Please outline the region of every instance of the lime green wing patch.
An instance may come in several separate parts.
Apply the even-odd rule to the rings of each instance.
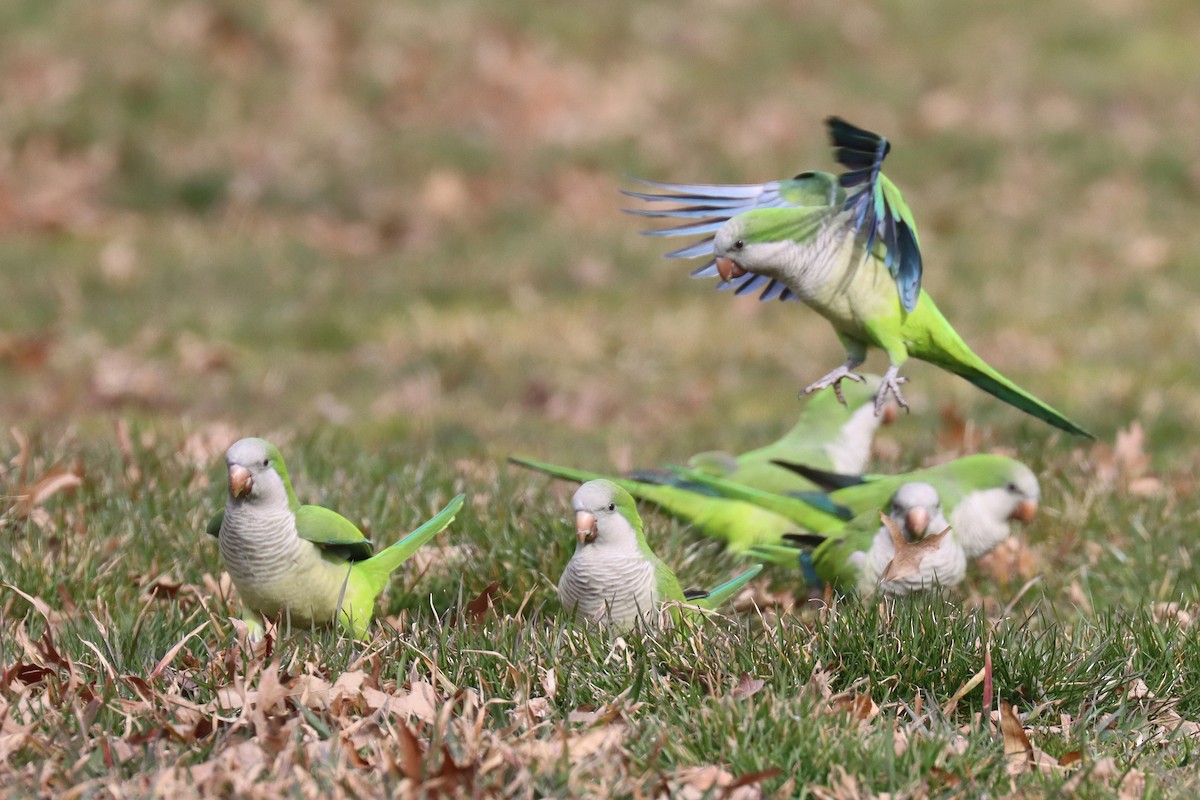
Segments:
[[[208,535],[219,538],[220,530],[223,523],[224,515],[224,509],[221,509],[211,518],[207,525],[206,532]]]
[[[343,516],[327,508],[311,505],[301,505],[296,513],[296,527],[300,537],[325,549],[333,549],[345,556],[348,560],[357,561],[369,558],[373,553],[373,545],[355,525]]]

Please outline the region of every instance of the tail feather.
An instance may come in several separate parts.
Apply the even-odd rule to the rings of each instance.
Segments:
[[[1094,435],[1077,425],[1056,409],[1045,403],[1007,379],[981,361],[978,365],[959,364],[946,367],[979,388],[1015,407],[1053,426],[1069,433],[1091,439],[1095,439]]]
[[[356,563],[354,569],[359,570],[368,577],[373,589],[377,592],[381,590],[388,580],[391,573],[412,555],[420,547],[451,524],[464,504],[465,494],[459,494],[448,503],[440,512],[410,533],[373,557]]]
[[[907,352],[911,356],[936,365],[962,377],[989,394],[1055,427],[1072,434],[1094,439],[1093,435],[1070,420],[1060,412],[1020,387],[994,369],[973,352],[945,318],[929,296],[922,291],[921,302],[905,321],[903,327],[907,340]]]
[[[736,595],[745,585],[762,571],[763,566],[758,564],[735,577],[729,581],[713,589],[701,596],[687,598],[689,603],[708,610],[713,610],[729,599]]]

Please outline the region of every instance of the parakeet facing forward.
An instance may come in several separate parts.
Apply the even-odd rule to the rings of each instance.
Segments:
[[[694,275],[722,277],[720,288],[733,288],[739,294],[761,290],[760,299],[801,300],[831,322],[847,353],[846,362],[803,390],[804,394],[831,386],[840,394],[841,381],[863,379],[853,371],[864,362],[870,346],[885,350],[890,362],[876,400],[877,413],[890,392],[905,409],[899,370],[910,356],[927,361],[960,376],[998,398],[1066,432],[1091,437],[1085,430],[993,369],[969,349],[921,287],[923,268],[915,220],[897,188],[880,170],[891,144],[884,138],[834,117],[827,121],[837,161],[848,169],[839,176],[809,170],[792,179],[756,185],[704,185],[647,183],[667,193],[626,192],[649,202],[672,202],[680,208],[631,211],[644,216],[700,220],[646,233],[658,236],[705,234],[701,241],[668,253],[667,257],[710,258]]]
[[[828,534],[795,534],[784,536],[786,544],[752,547],[746,555],[782,564],[800,567],[807,580],[815,589],[827,585],[868,595],[878,590],[888,594],[906,594],[936,585],[950,586],[961,582],[966,572],[966,555],[945,518],[936,488],[926,482],[911,482],[900,485],[892,497],[883,526],[878,511],[865,511],[841,529]]]
[[[353,523],[335,512],[319,506],[300,505],[293,490],[282,455],[275,446],[262,439],[246,437],[227,450],[228,492],[225,509],[209,521],[208,533],[218,537],[222,558],[243,602],[243,619],[254,636],[262,635],[262,618],[282,617],[286,623],[300,628],[330,625],[336,620],[357,637],[363,636],[372,617],[375,599],[388,582],[390,574],[423,544],[452,523],[465,498],[458,494],[442,511],[407,536],[374,556],[372,544]]]
[[[573,497],[577,542],[576,549],[558,583],[559,598],[564,608],[580,617],[620,629],[628,629],[638,623],[655,624],[661,603],[671,601],[710,610],[732,597],[763,568],[757,565],[707,593],[684,593],[675,574],[649,548],[633,498],[624,490],[610,481],[594,480],[583,484]]]

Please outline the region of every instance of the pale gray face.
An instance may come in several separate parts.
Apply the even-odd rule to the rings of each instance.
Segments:
[[[1032,521],[1036,513],[1040,496],[1040,487],[1036,477],[1032,471],[1022,464],[1014,464],[1007,481],[1003,486],[976,492],[972,505],[996,521],[1007,521],[1014,520],[1028,523]]]
[[[637,547],[636,533],[626,516],[629,511],[626,507],[632,501],[614,484],[605,480],[594,480],[583,484],[573,496],[572,503],[576,518],[576,533],[580,546],[598,546]]]
[[[938,534],[941,530],[929,530],[930,523],[942,516],[939,493],[932,485],[922,482],[905,483],[893,494],[890,515],[896,522],[902,525],[907,536],[911,540],[919,539],[927,534]]]
[[[775,241],[754,241],[755,237],[750,235],[755,222],[752,216],[758,212],[751,211],[727,221],[714,235],[714,254],[718,269],[723,279],[728,280],[749,272],[775,278],[785,277],[797,256],[797,243],[786,239]]]
[[[229,478],[229,495],[232,501],[265,505],[288,504],[288,495],[284,481],[275,468],[276,454],[264,439],[246,438],[236,442],[227,450],[226,461]]]

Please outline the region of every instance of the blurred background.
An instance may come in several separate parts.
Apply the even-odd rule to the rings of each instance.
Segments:
[[[829,325],[802,306],[731,298],[694,279],[620,210],[630,175],[670,181],[758,182],[832,165],[821,120],[835,113],[893,140],[887,171],[905,193],[921,227],[928,290],[977,354],[1105,439],[1137,419],[1162,467],[1195,464],[1186,442],[1200,421],[1195,368],[1200,337],[1197,200],[1200,195],[1200,6],[1191,0],[792,2],[311,2],[9,0],[0,12],[0,421],[55,436],[111,439],[114,421],[210,436],[216,452],[236,436],[327,429],[416,453],[491,458],[513,451],[596,468],[681,458],[698,449],[755,445],[775,435],[799,410],[795,392],[843,358]],[[967,423],[978,447],[1040,448],[1059,434],[935,368],[915,363],[906,368],[913,411],[885,436],[893,461],[919,461]]]

